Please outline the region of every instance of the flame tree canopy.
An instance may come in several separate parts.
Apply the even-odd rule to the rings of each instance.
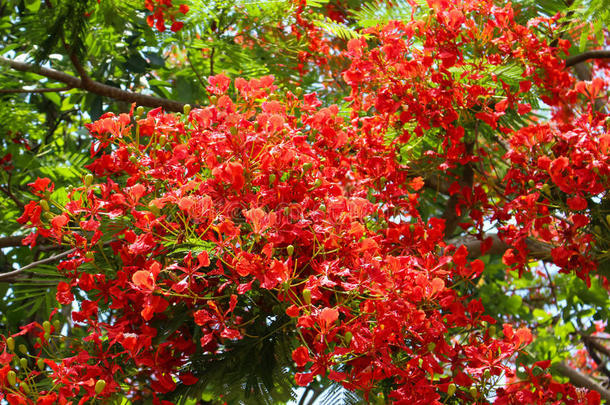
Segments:
[[[0,399],[12,404],[118,403],[122,404],[361,403],[445,404],[598,404],[610,400],[609,294],[610,258],[610,153],[608,1],[405,1],[305,0],[209,2],[182,0],[7,0],[0,5],[0,131],[0,205],[0,334]]]

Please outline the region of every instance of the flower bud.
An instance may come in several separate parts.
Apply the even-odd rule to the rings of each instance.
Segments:
[[[142,106],[138,106],[136,109],[136,115],[139,116],[143,115],[144,113],[144,107]]]
[[[10,337],[6,339],[6,345],[9,351],[14,351],[15,347],[15,341],[13,337]]]
[[[41,371],[45,368],[45,364],[43,359],[42,358],[38,358],[37,361],[37,366]]]
[[[183,108],[183,111],[185,115],[188,115],[190,113],[191,109],[192,108],[190,104],[185,104]]]
[[[447,389],[447,395],[450,396],[454,395],[457,390],[457,388],[455,384],[454,383],[450,383]]]
[[[348,346],[349,345],[353,337],[353,336],[352,332],[349,331],[345,333],[345,342]]]
[[[287,249],[287,252],[288,256],[292,256],[294,252],[294,246],[292,245],[288,245],[286,249]]]
[[[28,362],[26,358],[20,358],[19,361],[20,366],[22,369],[26,369],[28,365]]]
[[[276,178],[276,175],[272,173],[272,174],[269,175],[269,185],[271,185],[275,182]]]
[[[311,303],[311,292],[309,289],[305,289],[302,291],[302,295],[304,300],[307,305],[310,305]]]
[[[42,325],[45,332],[50,333],[51,331],[51,323],[48,321],[44,321]]]
[[[95,384],[95,393],[97,394],[101,394],[105,388],[106,386],[106,381],[102,379],[99,379]]]
[[[28,350],[25,344],[20,344],[18,347],[20,352],[24,354],[27,354],[28,352]]]
[[[7,372],[7,380],[10,386],[16,386],[16,375],[15,371],[11,370]]]
[[[48,203],[47,200],[41,200],[39,203],[40,206],[44,212],[49,212],[50,208]]]
[[[91,186],[93,181],[93,175],[89,173],[89,174],[86,175],[84,179],[84,183],[87,188]]]

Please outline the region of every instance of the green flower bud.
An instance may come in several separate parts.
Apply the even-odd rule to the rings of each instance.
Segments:
[[[44,321],[42,325],[45,332],[50,333],[51,331],[51,323],[48,321]]]
[[[274,184],[276,180],[276,175],[272,173],[272,174],[269,175],[269,184],[270,186]]]
[[[478,396],[478,389],[475,387],[471,387],[469,390],[470,395],[474,398],[477,398]]]
[[[143,115],[144,113],[144,107],[142,106],[138,106],[136,109],[136,115],[139,116]]]
[[[307,305],[310,305],[311,303],[311,292],[309,289],[305,289],[302,291],[302,295],[304,300]]]
[[[56,332],[56,333],[59,332],[61,324],[59,320],[57,319],[53,321],[53,325]]]
[[[106,386],[106,381],[102,379],[101,379],[97,381],[95,385],[95,393],[97,394],[101,394],[105,388]]]
[[[6,345],[9,351],[14,351],[15,347],[15,341],[13,337],[10,337],[6,339]]]
[[[28,360],[25,358],[20,358],[19,361],[20,366],[22,369],[26,369],[28,365]]]
[[[314,183],[314,187],[316,188],[321,186],[322,185],[322,181],[319,177]]]
[[[94,178],[92,174],[90,174],[90,173],[86,175],[84,179],[84,183],[87,188],[91,186]]]
[[[490,379],[491,377],[491,373],[489,369],[485,369],[483,376],[486,379]]]
[[[50,208],[48,203],[47,200],[41,200],[39,203],[41,207],[44,212],[49,212]]]
[[[288,256],[292,256],[294,252],[294,246],[292,245],[288,245],[286,249],[287,249],[287,252]]]
[[[183,108],[183,111],[185,115],[189,115],[190,112],[192,107],[191,106],[190,104],[185,104]]]
[[[45,368],[45,364],[43,359],[42,358],[38,358],[37,361],[37,366],[41,371]]]
[[[7,373],[7,379],[8,383],[12,386],[16,386],[16,375],[15,371],[11,370]]]
[[[353,335],[349,330],[347,333],[346,331],[344,338],[345,336],[345,342],[348,346],[349,345],[353,337]]]
[[[454,383],[450,383],[447,389],[447,395],[450,396],[454,395],[457,390],[457,388],[455,384]]]
[[[312,168],[313,164],[311,162],[307,162],[303,164],[303,173],[305,173]]]
[[[28,352],[28,350],[25,344],[20,344],[18,348],[19,348],[19,351],[23,354],[27,354]]]

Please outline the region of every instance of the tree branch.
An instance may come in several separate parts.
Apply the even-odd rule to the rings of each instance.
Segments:
[[[66,84],[70,87],[82,89],[101,96],[127,102],[135,103],[138,105],[149,107],[163,107],[166,111],[182,112],[185,104],[176,101],[124,90],[101,83],[90,79],[85,81],[81,79],[57,70],[43,67],[37,65],[21,62],[6,58],[0,56],[0,63],[8,66],[15,70],[35,73],[40,75]]]
[[[576,386],[585,388],[596,391],[600,393],[601,397],[607,401],[610,401],[610,391],[603,387],[599,384],[587,376],[574,369],[570,367],[564,362],[560,362],[553,367],[561,374],[568,378],[572,384]]]
[[[50,257],[33,262],[27,265],[15,270],[8,272],[4,273],[0,273],[0,282],[5,279],[8,279],[14,276],[18,275],[22,272],[43,264],[49,263],[67,256],[75,251],[77,249],[70,249],[70,250],[50,256]]]
[[[588,60],[593,59],[610,59],[610,50],[590,50],[577,55],[571,56],[566,59],[566,67],[571,67]]]
[[[0,89],[0,94],[26,93],[40,93],[55,92],[59,92],[68,91],[74,87],[68,86],[63,87],[51,88],[44,88],[26,89],[22,88],[8,89]]]
[[[534,259],[546,261],[551,261],[551,252],[552,246],[546,243],[533,239],[527,239],[526,242],[529,252],[528,256]],[[457,246],[464,245],[468,250],[468,258],[472,259],[482,256],[481,247],[482,241],[471,235],[466,236],[449,240],[447,242]],[[502,254],[512,246],[501,240],[497,234],[493,234],[491,235],[486,235],[483,239],[490,236],[492,239],[492,243],[491,248],[485,254]]]

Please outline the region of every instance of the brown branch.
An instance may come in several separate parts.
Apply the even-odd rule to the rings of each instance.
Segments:
[[[44,88],[26,89],[22,88],[8,89],[0,89],[0,94],[26,93],[37,93],[58,92],[69,91],[73,87],[69,86],[64,87],[50,88]]]
[[[22,272],[43,264],[49,263],[67,256],[72,253],[77,249],[70,249],[70,250],[50,256],[50,257],[33,262],[27,265],[15,270],[8,272],[0,274],[0,282],[5,279],[8,279],[20,274]]]
[[[0,63],[8,66],[15,70],[35,73],[40,75],[66,84],[71,87],[81,89],[98,95],[147,107],[161,107],[168,111],[178,112],[182,112],[185,104],[180,102],[167,99],[124,90],[101,83],[90,79],[85,81],[81,79],[57,70],[43,67],[36,65],[5,58],[0,56]]]
[[[569,379],[572,384],[576,386],[596,391],[600,394],[602,398],[609,402],[610,402],[610,391],[605,388],[589,377],[574,369],[570,367],[564,362],[560,362],[554,366],[555,370]]]
[[[529,252],[528,256],[533,259],[547,261],[551,260],[551,253],[552,246],[546,243],[533,239],[527,239],[526,242]],[[482,241],[473,236],[468,235],[466,236],[449,240],[448,242],[456,246],[464,245],[468,250],[468,258],[472,259],[482,256],[481,247]],[[490,236],[492,239],[492,245],[486,254],[502,254],[512,246],[501,240],[497,234],[483,236],[483,240]]]
[[[19,235],[17,236],[13,235],[13,236],[0,237],[0,248],[13,247],[22,246],[22,240],[26,237],[24,236]]]
[[[571,67],[588,60],[593,59],[610,59],[610,50],[590,50],[577,55],[571,56],[566,59],[566,67]]]

